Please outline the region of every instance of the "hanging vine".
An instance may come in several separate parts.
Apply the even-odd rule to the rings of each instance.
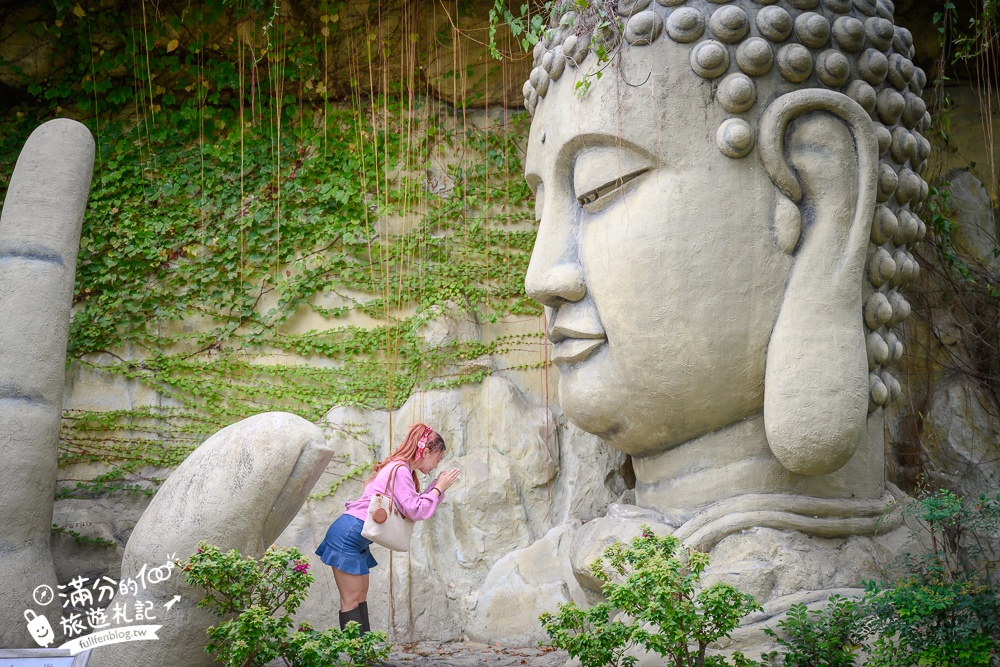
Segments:
[[[111,475],[81,491],[128,487],[127,475],[146,466],[174,466],[209,433],[254,413],[281,408],[317,422],[334,404],[392,409],[419,387],[453,386],[480,380],[489,371],[467,361],[539,344],[541,338],[528,334],[428,346],[420,330],[431,318],[456,309],[481,323],[537,315],[537,307],[524,296],[523,277],[535,235],[515,140],[527,130],[524,117],[495,112],[486,128],[465,127],[455,108],[429,98],[411,81],[389,81],[386,63],[407,55],[388,51],[379,2],[347,22],[347,3],[327,2],[298,10],[277,3],[233,2],[113,6],[51,0],[28,27],[40,42],[58,45],[61,66],[28,87],[29,97],[0,117],[0,201],[26,135],[44,118],[69,115],[86,122],[99,144],[92,188],[81,241],[68,358],[74,371],[146,389],[146,399],[119,410],[66,410],[61,433],[61,463],[104,461],[113,465]],[[330,64],[347,56],[351,76],[331,80]],[[385,78],[372,97],[363,96],[359,78]]]

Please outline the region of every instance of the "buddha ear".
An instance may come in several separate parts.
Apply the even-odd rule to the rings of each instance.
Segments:
[[[868,377],[862,314],[863,271],[876,199],[878,146],[873,123],[860,105],[839,92],[811,88],[782,95],[770,104],[761,117],[758,147],[763,164],[780,192],[776,215],[778,241],[795,259],[767,350],[764,399],[765,430],[771,451],[785,468],[795,473],[814,475],[831,473],[847,463],[867,433]]]

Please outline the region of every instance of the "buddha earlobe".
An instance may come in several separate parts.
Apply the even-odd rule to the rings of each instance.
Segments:
[[[844,95],[831,90],[811,89],[792,92],[775,99],[761,115],[758,149],[764,166],[779,191],[775,220],[778,243],[786,252],[794,253],[795,261],[769,342],[765,372],[764,415],[765,429],[770,449],[782,465],[791,472],[810,475],[829,474],[847,463],[867,434],[868,376],[862,309],[863,274],[871,222],[876,199],[878,145],[873,123],[860,105]]]

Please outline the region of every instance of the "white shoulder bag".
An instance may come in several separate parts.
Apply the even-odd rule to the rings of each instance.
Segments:
[[[398,508],[393,496],[395,478],[399,467],[406,464],[398,464],[390,473],[385,493],[375,494],[369,504],[367,516],[362,531],[362,536],[375,543],[394,551],[407,552],[414,527],[414,521],[404,516]]]

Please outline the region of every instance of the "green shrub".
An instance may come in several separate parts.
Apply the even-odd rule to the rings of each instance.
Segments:
[[[856,600],[833,595],[824,609],[810,610],[803,604],[792,605],[784,619],[778,622],[780,634],[769,628],[763,631],[785,649],[780,653],[776,651],[764,656],[765,664],[774,665],[779,664],[785,667],[855,667],[865,634],[863,605]]]
[[[343,631],[333,628],[320,632],[303,623],[296,628],[291,616],[303,601],[314,578],[308,571],[309,566],[296,548],[269,549],[261,559],[243,558],[235,549],[223,554],[216,546],[200,543],[197,551],[183,566],[187,583],[206,589],[206,597],[198,604],[226,620],[208,629],[207,651],[228,667],[263,667],[273,660],[281,658],[288,667],[342,667],[378,664],[387,657],[390,649],[384,632],[372,632],[362,635],[359,624],[351,621]]]
[[[808,611],[804,605],[793,605],[786,619],[778,623],[781,634],[765,629],[785,650],[762,656],[766,664],[788,667],[855,667],[863,647],[869,654],[865,667],[997,667],[1000,663],[1000,594],[995,583],[997,562],[984,539],[995,538],[1000,524],[1000,495],[992,499],[983,495],[969,503],[948,490],[923,493],[903,511],[919,523],[930,542],[930,550],[900,556],[895,575],[882,582],[866,582],[866,593],[861,602],[834,596],[825,610]]]
[[[593,574],[604,582],[603,591],[607,600],[584,611],[571,602],[560,606],[556,614],[546,613],[541,616],[542,625],[555,647],[565,650],[585,667],[632,667],[637,658],[626,654],[632,647],[640,647],[661,656],[676,667],[726,666],[749,667],[757,664],[736,653],[731,663],[721,656],[706,656],[707,645],[730,634],[745,615],[761,608],[755,600],[729,584],[719,583],[699,589],[700,576],[710,561],[707,554],[688,549],[674,536],[657,537],[644,525],[641,534],[628,545],[617,543],[610,546],[592,566]],[[620,610],[628,619],[613,618]]]
[[[870,611],[869,630],[878,636],[872,646],[870,665],[874,667],[988,667],[1000,664],[1000,594],[994,582],[996,563],[981,540],[990,535],[995,537],[1000,523],[1000,494],[993,499],[983,495],[971,503],[946,490],[923,494],[905,510],[923,525],[931,541],[931,549],[925,553],[905,555],[901,560],[901,575],[890,582],[868,582],[866,600]]]

